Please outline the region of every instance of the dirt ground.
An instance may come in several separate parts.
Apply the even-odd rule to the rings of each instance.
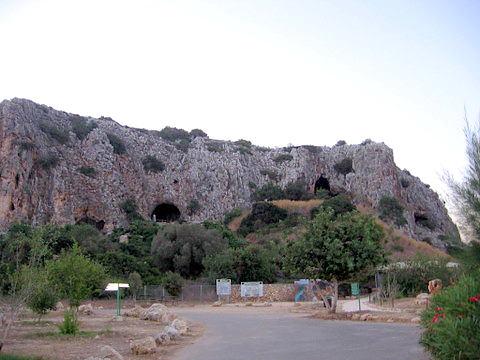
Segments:
[[[198,340],[206,329],[202,324],[188,320],[189,332],[179,340],[166,346],[157,347],[157,353],[149,355],[134,356],[130,349],[130,341],[148,336],[154,336],[162,332],[164,326],[156,322],[143,320],[131,317],[123,317],[123,321],[114,321],[115,301],[98,301],[93,303],[94,313],[90,315],[80,315],[81,331],[88,332],[88,336],[52,336],[51,333],[58,332],[57,324],[63,322],[63,311],[52,312],[45,316],[40,323],[35,323],[36,319],[30,311],[25,311],[21,319],[14,324],[2,349],[2,353],[33,355],[41,356],[46,359],[60,359],[83,360],[91,356],[100,356],[102,347],[109,345],[122,355],[126,360],[135,359],[150,360],[157,359],[170,360],[174,358],[175,351]],[[210,304],[172,304],[168,305],[173,312],[180,307],[201,311],[230,312],[295,312],[322,319],[415,323],[419,321],[419,315],[426,305],[416,305],[414,299],[400,299],[395,301],[393,310],[390,303],[383,306],[375,305],[379,311],[364,311],[347,313],[340,311],[335,314],[330,314],[321,306],[309,303],[281,303],[265,304],[261,303],[239,304],[225,304],[219,307],[214,307]],[[122,304],[122,310],[133,307],[133,303],[124,300]],[[139,304],[147,309],[150,304]],[[46,332],[51,335],[45,336]]]

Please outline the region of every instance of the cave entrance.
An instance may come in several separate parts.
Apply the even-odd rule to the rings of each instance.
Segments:
[[[177,220],[180,218],[181,214],[179,210],[175,205],[167,203],[163,203],[161,204],[156,206],[154,210],[151,215],[152,220],[156,221],[157,222],[172,222]]]
[[[328,179],[322,176],[315,182],[314,193],[316,194],[318,190],[324,190],[330,192],[330,187]]]

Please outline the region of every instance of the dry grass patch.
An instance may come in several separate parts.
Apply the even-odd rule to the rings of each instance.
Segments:
[[[304,201],[282,200],[275,200],[270,202],[276,206],[294,213],[297,213],[307,217],[311,217],[310,216],[312,209],[322,204],[324,200],[320,199],[315,199],[311,200]]]

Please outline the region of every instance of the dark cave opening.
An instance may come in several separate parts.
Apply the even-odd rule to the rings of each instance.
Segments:
[[[316,194],[318,190],[325,190],[329,192],[330,192],[330,187],[328,179],[322,176],[320,176],[320,178],[315,182],[314,193]]]
[[[180,218],[181,214],[179,210],[175,205],[167,203],[162,203],[155,208],[151,215],[151,217],[154,221],[159,222],[172,222],[177,220]]]

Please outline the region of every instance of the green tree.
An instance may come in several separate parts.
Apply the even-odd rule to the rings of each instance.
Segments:
[[[302,239],[292,242],[287,245],[285,260],[286,268],[293,272],[314,279],[322,278],[333,282],[334,292],[334,300],[330,308],[328,302],[324,299],[331,312],[335,312],[338,295],[338,282],[352,280],[378,265],[385,262],[385,252],[383,245],[385,234],[382,228],[377,224],[372,216],[359,214],[355,212],[346,213],[335,216],[333,209],[329,209],[316,215]]]
[[[84,299],[94,295],[95,291],[103,287],[106,277],[105,272],[103,267],[82,254],[80,249],[76,244],[70,251],[63,251],[58,258],[48,261],[46,265],[50,281],[59,297],[68,299],[70,306],[74,307],[78,307]]]
[[[458,182],[451,173],[446,172],[443,179],[449,189],[449,198],[452,202],[455,208],[461,228],[469,240],[480,241],[480,121],[477,128],[472,128],[467,122],[464,130],[466,141],[467,166],[464,172],[464,179]]]
[[[176,297],[180,296],[182,292],[183,284],[184,281],[180,274],[169,271],[170,272],[167,272],[162,282],[162,284],[170,296]]]
[[[274,263],[274,259],[267,250],[258,245],[249,245],[241,248],[230,248],[223,252],[206,258],[204,262],[205,268],[205,274],[211,282],[218,278],[230,278],[234,283],[238,283],[248,281],[262,281],[266,283],[271,283],[275,281],[275,273],[276,267]]]
[[[204,271],[203,260],[205,257],[222,251],[226,248],[227,242],[223,237],[221,233],[215,229],[208,229],[200,224],[178,224],[173,223],[165,225],[154,238],[151,245],[151,254],[153,258],[153,263],[157,266],[159,270],[164,272],[169,271],[176,272],[185,278],[196,278]]]

